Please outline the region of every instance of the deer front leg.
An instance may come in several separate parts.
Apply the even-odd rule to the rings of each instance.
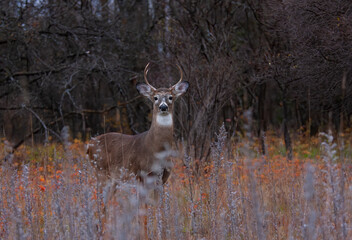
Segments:
[[[171,173],[171,170],[164,168],[162,176],[162,183],[165,184],[165,183],[168,179]]]

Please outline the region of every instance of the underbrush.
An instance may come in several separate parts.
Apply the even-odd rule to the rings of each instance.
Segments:
[[[34,147],[24,146],[17,151],[11,162],[3,162],[0,171],[0,239],[138,239],[143,234],[148,235],[149,239],[351,239],[352,193],[351,145],[348,138],[344,139],[343,146],[336,144],[332,136],[323,134],[308,141],[296,141],[294,146],[295,152],[293,161],[288,161],[280,150],[284,144],[280,139],[268,133],[267,140],[267,156],[259,156],[257,139],[244,139],[239,143],[233,143],[226,138],[227,134],[221,127],[215,142],[211,146],[211,154],[208,161],[195,159],[185,154],[180,158],[174,159],[175,167],[169,180],[162,188],[158,189],[160,198],[146,201],[145,192],[134,179],[115,179],[116,188],[113,197],[107,200],[106,186],[101,192],[97,186],[96,175],[85,154],[85,144],[77,140],[64,146],[56,144]]]

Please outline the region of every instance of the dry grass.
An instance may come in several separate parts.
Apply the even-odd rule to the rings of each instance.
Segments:
[[[236,144],[226,139],[226,133],[220,130],[217,141],[212,144],[212,152],[209,162],[201,161],[188,156],[175,160],[175,168],[169,181],[163,188],[159,201],[145,208],[140,196],[142,192],[134,180],[117,179],[117,189],[114,197],[104,206],[106,191],[98,192],[95,174],[86,157],[84,143],[76,140],[65,147],[56,144],[34,147],[22,147],[15,155],[12,163],[3,163],[0,169],[0,239],[138,239],[143,227],[141,216],[146,216],[149,239],[351,239],[352,200],[351,143],[347,136],[341,146],[336,146],[331,136],[323,135],[308,141],[303,138],[295,141],[295,158],[292,162],[287,161],[282,150],[283,143],[280,139],[269,134],[267,138],[268,156],[259,156],[256,140],[248,141],[244,139]],[[104,209],[109,213],[104,216]]]

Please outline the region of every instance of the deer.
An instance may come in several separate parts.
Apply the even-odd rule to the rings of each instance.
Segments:
[[[182,95],[187,92],[189,85],[188,81],[183,81],[183,72],[179,65],[176,66],[180,72],[180,79],[176,84],[169,88],[156,88],[151,85],[147,79],[150,63],[148,63],[144,70],[144,79],[145,83],[137,83],[136,88],[139,93],[153,103],[151,127],[146,131],[136,135],[130,135],[114,132],[106,133],[91,139],[88,145],[88,154],[99,172],[108,177],[118,174],[120,169],[123,168],[134,174],[142,183],[146,177],[155,177],[163,184],[167,181],[171,173],[173,165],[168,154],[174,141],[173,134],[174,127],[173,114],[173,109],[175,101]]]

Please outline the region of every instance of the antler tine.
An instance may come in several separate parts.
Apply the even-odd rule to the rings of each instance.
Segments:
[[[150,64],[150,61],[146,66],[144,70],[144,78],[146,83],[150,86],[151,86],[148,81],[147,78],[147,74],[149,70],[148,68]]]
[[[157,89],[151,85],[148,81],[147,79],[147,75],[149,70],[148,68],[150,64],[150,61],[146,66],[144,70],[144,77],[146,84],[150,86],[152,89],[153,90]]]
[[[177,63],[176,65],[180,72],[180,79],[172,88],[176,86],[178,83],[182,82],[183,78],[183,72],[181,68]]]

